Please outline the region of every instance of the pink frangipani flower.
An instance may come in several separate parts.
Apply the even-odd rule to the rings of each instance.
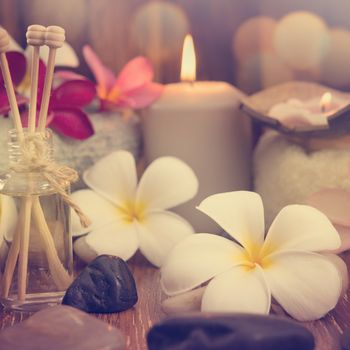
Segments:
[[[84,46],[83,51],[83,55],[95,78],[97,83],[97,95],[100,100],[100,106],[101,110],[109,110],[126,108],[137,109],[143,108],[149,105],[159,98],[162,92],[164,87],[160,84],[152,82],[154,73],[150,62],[144,57],[139,56],[129,61],[116,77],[112,71],[103,65],[103,64],[90,46]]]

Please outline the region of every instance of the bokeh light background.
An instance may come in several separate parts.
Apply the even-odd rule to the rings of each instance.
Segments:
[[[292,0],[245,0],[119,0],[0,0],[0,22],[23,46],[26,41],[23,34],[27,25],[34,23],[63,25],[66,29],[68,40],[79,54],[83,45],[89,43],[98,53],[104,62],[116,72],[131,58],[139,54],[146,55],[154,63],[157,80],[164,83],[178,81],[182,42],[186,32],[192,32],[196,44],[198,64],[198,80],[225,80],[237,86],[247,93],[251,93],[272,85],[291,80],[305,80],[318,82],[341,90],[350,90],[350,0]],[[89,74],[83,61],[79,71]]]

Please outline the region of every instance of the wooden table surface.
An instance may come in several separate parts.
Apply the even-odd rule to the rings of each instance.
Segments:
[[[159,281],[160,277],[159,270],[150,265],[142,256],[136,255],[129,263],[137,284],[139,300],[133,309],[117,314],[95,315],[99,318],[120,329],[126,337],[127,341],[127,350],[147,350],[146,335],[150,327],[166,316],[161,309],[160,302],[164,297],[159,286]],[[350,292],[348,292],[334,310],[321,320],[312,322],[302,323],[314,334],[316,341],[316,350],[339,350],[339,336],[343,330],[350,326]],[[31,314],[18,312],[5,312],[3,311],[0,316],[0,323],[1,329],[8,327],[29,317]],[[348,266],[350,266],[350,254],[347,254],[344,258]]]

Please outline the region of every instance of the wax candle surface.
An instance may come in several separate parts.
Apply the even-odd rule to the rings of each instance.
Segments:
[[[196,197],[187,203],[178,207],[175,211],[182,215],[191,222],[197,232],[219,232],[218,226],[195,208],[204,198],[215,193],[246,189],[250,189],[251,179],[250,165],[251,157],[251,137],[250,122],[239,110],[240,101],[242,93],[229,84],[222,82],[196,82],[192,83],[179,83],[167,85],[161,98],[149,108],[143,112],[142,119],[144,142],[144,150],[147,163],[161,156],[175,156],[186,162],[192,167],[199,179],[199,191]]]
[[[244,95],[232,86],[224,82],[218,82],[200,81],[191,83],[186,82],[170,84],[167,85],[165,91],[162,96],[151,108],[155,110],[160,109],[177,108],[181,108],[183,107],[187,109],[192,108],[197,110],[206,108],[213,109],[220,107],[220,108],[224,105],[237,107],[238,99]]]

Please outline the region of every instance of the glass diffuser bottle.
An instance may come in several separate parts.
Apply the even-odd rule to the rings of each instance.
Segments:
[[[1,226],[4,230],[0,233],[4,240],[5,249],[1,249],[0,263],[2,273],[1,290],[1,302],[6,308],[33,311],[58,302],[71,282],[73,275],[73,264],[72,241],[70,226],[70,208],[57,189],[57,186],[67,193],[69,189],[70,183],[58,170],[62,170],[54,161],[53,155],[52,134],[50,130],[32,133],[25,130],[22,136],[15,130],[10,130],[9,135],[8,149],[9,157],[9,167],[8,171],[0,175],[0,193],[2,199],[0,208],[2,212],[1,219],[9,222]]]

